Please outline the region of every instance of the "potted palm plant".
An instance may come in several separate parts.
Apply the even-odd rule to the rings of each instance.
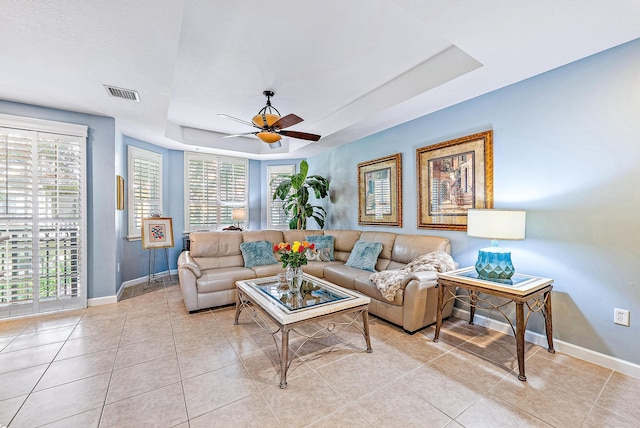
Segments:
[[[329,183],[327,179],[318,175],[307,176],[308,172],[308,163],[303,159],[300,164],[298,173],[292,174],[282,175],[274,179],[283,179],[275,190],[273,196],[273,200],[279,199],[283,201],[283,208],[286,214],[291,217],[289,224],[290,229],[306,229],[308,219],[312,218],[316,221],[320,228],[324,227],[326,211],[322,206],[317,205],[313,205],[309,202],[310,190],[312,190],[317,199],[323,199],[328,195],[329,189]]]

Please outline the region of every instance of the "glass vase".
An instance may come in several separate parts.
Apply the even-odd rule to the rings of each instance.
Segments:
[[[288,266],[286,269],[286,277],[287,283],[291,291],[297,291],[301,288],[302,280],[303,271],[301,267],[294,267]]]

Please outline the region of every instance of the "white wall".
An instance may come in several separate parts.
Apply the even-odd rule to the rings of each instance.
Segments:
[[[501,246],[511,248],[516,271],[554,278],[553,313],[555,338],[640,365],[640,198],[637,190],[640,174],[640,39],[616,48],[410,122],[309,159],[310,169],[330,179],[332,188],[327,228],[345,228],[372,229],[445,236],[451,239],[454,258],[463,266],[474,264],[478,249],[489,244],[484,239],[468,238],[464,232],[416,229],[417,204],[415,153],[417,148],[490,129],[494,130],[494,207],[499,208],[519,208],[527,210],[527,240],[505,242]],[[403,153],[403,229],[359,227],[357,221],[357,163],[398,152]],[[625,327],[612,324],[614,307],[631,310],[631,327]],[[542,317],[532,317],[528,329],[543,333]]]

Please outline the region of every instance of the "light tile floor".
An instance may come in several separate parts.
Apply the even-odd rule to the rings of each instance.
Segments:
[[[124,298],[117,304],[0,322],[0,427],[185,427],[237,426],[278,427],[282,426],[351,427],[461,427],[635,427],[640,426],[640,380],[561,354],[550,354],[538,346],[527,344],[527,382],[517,381],[514,338],[453,318],[444,324],[440,343],[432,343],[433,326],[413,335],[372,316],[371,324],[373,354],[366,353],[364,341],[357,331],[345,331],[336,337],[306,344],[290,367],[287,390],[278,388],[277,351],[271,337],[257,327],[247,314],[242,314],[240,326],[233,326],[233,306],[189,315],[184,308],[179,285],[152,286],[146,291],[140,285],[126,289]]]

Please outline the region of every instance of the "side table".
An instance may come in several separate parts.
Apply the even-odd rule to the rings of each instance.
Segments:
[[[433,341],[437,343],[442,323],[442,316],[443,308],[450,300],[457,300],[470,305],[470,318],[469,323],[473,324],[476,307],[498,310],[505,317],[511,328],[516,339],[519,372],[518,379],[526,382],[524,352],[524,339],[526,327],[530,314],[534,312],[541,312],[544,317],[546,334],[548,346],[548,352],[555,353],[553,345],[551,294],[553,280],[549,279],[515,273],[510,280],[490,281],[479,278],[474,266],[438,274],[437,286],[438,292],[438,301],[436,327]],[[515,302],[516,312],[516,322],[515,326],[501,308],[511,303]],[[481,297],[479,293],[506,298],[507,301],[498,305]],[[470,293],[459,295],[455,294],[457,288],[467,289]],[[526,304],[529,311],[525,319],[524,308]]]

